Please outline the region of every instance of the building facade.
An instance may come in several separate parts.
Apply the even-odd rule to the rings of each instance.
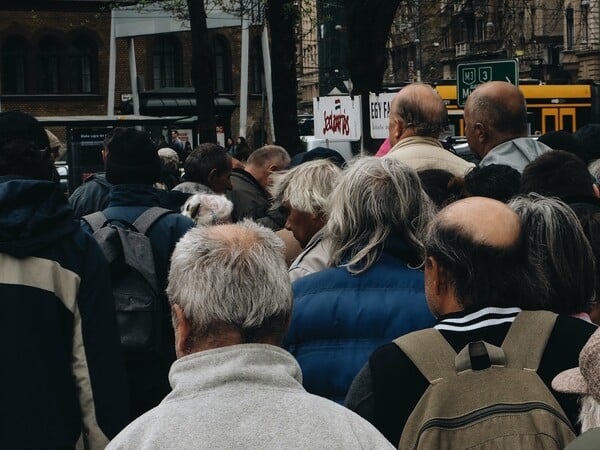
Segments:
[[[50,2],[41,0],[3,1],[0,18],[0,106],[2,110],[17,109],[39,116],[107,115],[111,16],[110,6],[115,0],[55,0]],[[138,91],[142,92],[192,87],[191,72],[191,36],[189,31],[138,37],[134,39]],[[216,95],[229,99],[239,106],[240,84],[241,36],[240,27],[209,29],[214,55],[214,89]],[[252,26],[250,30],[250,51],[248,116],[246,135],[251,146],[261,146],[268,138],[268,122],[264,94],[264,76],[259,26]],[[115,114],[126,114],[132,112],[128,101],[132,92],[127,41],[118,39],[115,90]],[[235,107],[229,128],[231,137],[237,137],[239,128],[239,110]],[[61,136],[64,140],[64,130],[54,130]]]

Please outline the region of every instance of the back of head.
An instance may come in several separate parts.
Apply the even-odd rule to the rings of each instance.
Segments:
[[[449,186],[450,182],[455,176],[451,173],[442,169],[428,169],[419,171],[418,174],[424,190],[435,204],[437,207],[443,207],[454,198],[454,193]]]
[[[577,138],[575,138],[573,134],[563,130],[556,131],[550,131],[539,137],[538,140],[554,150],[563,150],[571,153],[583,159],[585,158],[585,148]]]
[[[506,82],[493,81],[478,86],[469,96],[465,108],[469,110],[470,120],[474,123],[481,123],[485,125],[487,131],[497,137],[501,137],[505,140],[527,136],[527,110],[524,96],[518,87]]]
[[[186,159],[184,163],[185,180],[195,182],[208,186],[209,182],[209,175],[212,170],[215,170],[218,176],[228,171],[230,167],[229,161],[231,157],[226,152],[224,148],[214,143],[204,143],[197,146]]]
[[[342,264],[352,273],[362,273],[373,265],[379,258],[385,242],[390,236],[400,240],[407,246],[407,261],[417,266],[422,263],[422,251],[421,234],[432,213],[433,206],[429,198],[422,188],[417,173],[412,169],[398,160],[391,158],[363,157],[351,162],[344,172],[338,184],[334,189],[329,199],[329,219],[327,225],[327,233],[332,241],[331,253],[333,264]]]
[[[499,307],[520,307],[535,291],[525,270],[526,249],[518,216],[505,204],[496,200],[480,197],[471,197],[454,202],[440,211],[429,224],[424,242],[427,257],[433,257],[448,275],[456,294],[457,300],[466,311],[492,306]]]
[[[520,191],[521,174],[515,169],[506,165],[494,164],[486,166],[477,166],[467,173],[464,178],[463,197],[477,196],[486,197],[506,202]]]
[[[322,159],[326,159],[332,162],[341,168],[345,165],[345,160],[341,154],[335,150],[323,147],[316,147],[309,151],[302,152],[297,154],[291,159],[290,164],[292,168],[300,165],[307,162]]]
[[[113,184],[141,184],[152,185],[160,179],[161,163],[156,146],[147,132],[138,130],[134,128],[115,128],[112,132],[110,137],[105,142],[105,146],[108,151],[106,162],[106,179]]]
[[[543,309],[563,314],[572,314],[588,311],[595,296],[595,266],[592,250],[577,218],[573,211],[561,201],[536,195],[513,198],[510,204],[520,217],[528,243],[528,259],[530,271],[538,273],[541,281],[536,294],[526,306],[530,309]]]
[[[178,172],[179,164],[179,157],[176,151],[168,147],[158,149],[158,154],[160,158],[162,167],[166,170],[172,172]]]
[[[181,307],[191,327],[192,340],[197,342],[225,327],[237,329],[245,343],[260,342],[266,340],[281,339],[286,331],[292,307],[292,290],[283,255],[283,243],[272,231],[249,220],[235,224],[193,228],[179,241],[172,256],[167,293],[171,303]],[[193,349],[195,342],[190,342],[189,347]]]
[[[393,113],[397,114],[404,120],[406,128],[412,128],[416,136],[425,136],[437,138],[447,127],[448,119],[446,107],[438,93],[431,86],[420,83],[413,83],[401,89],[393,103]]]
[[[46,132],[39,122],[33,117],[20,111],[15,110],[0,113],[0,175],[12,175],[44,180],[52,179],[53,169],[52,162],[48,154],[49,142]]]
[[[578,128],[573,135],[576,140],[584,147],[584,157],[581,158],[587,163],[593,160],[600,158],[600,150],[598,147],[598,142],[600,142],[600,124],[594,123],[590,123]]]
[[[251,153],[247,160],[246,165],[261,168],[275,163],[280,169],[289,167],[291,159],[287,151],[283,147],[275,145],[266,145]]]
[[[562,150],[555,150],[542,154],[526,166],[522,174],[520,192],[526,194],[532,192],[542,195],[558,197],[564,200],[580,197],[592,197],[594,193],[592,185],[594,181],[585,163],[579,158],[573,154]]]
[[[272,178],[272,185],[270,189],[274,205],[280,205],[285,202],[289,202],[290,207],[300,211],[312,214],[318,214],[325,211],[328,197],[337,183],[342,170],[336,165],[327,159],[321,159],[304,163],[284,173],[273,173]]]

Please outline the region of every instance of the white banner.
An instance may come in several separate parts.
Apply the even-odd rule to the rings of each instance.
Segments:
[[[352,98],[349,96],[326,96],[313,98],[314,132],[315,137],[334,141],[339,140],[359,140],[361,137],[361,105],[360,96],[356,96]]]
[[[391,110],[391,103],[396,93],[384,93],[378,94],[370,93],[369,98],[369,108],[370,130],[371,137],[375,139],[383,139],[388,137],[389,117]]]

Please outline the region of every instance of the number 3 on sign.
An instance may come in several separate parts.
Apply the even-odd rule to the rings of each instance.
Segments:
[[[490,81],[491,79],[492,72],[492,68],[490,67],[483,67],[478,69],[479,81],[480,83],[484,83]]]

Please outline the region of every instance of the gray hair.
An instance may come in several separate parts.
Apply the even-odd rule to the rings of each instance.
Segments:
[[[161,160],[162,165],[169,170],[177,171],[179,166],[179,158],[177,152],[170,148],[166,147],[158,150],[158,154]]]
[[[318,214],[325,210],[328,197],[336,184],[342,170],[329,160],[322,159],[304,163],[286,172],[275,173],[271,175],[272,184],[270,191],[274,204],[279,205],[285,202],[289,202],[291,208],[310,214]]]
[[[417,173],[402,162],[391,158],[364,157],[353,161],[344,171],[340,181],[333,191],[328,201],[329,219],[326,227],[332,243],[331,249],[332,263],[336,265],[343,265],[352,274],[359,274],[367,270],[379,259],[384,243],[389,236],[393,235],[404,241],[409,251],[413,253],[411,264],[422,265],[424,247],[420,240],[425,227],[433,212],[433,206],[428,196],[423,190]]]
[[[269,164],[273,161],[276,162],[283,167],[289,166],[291,158],[288,153],[283,147],[276,145],[265,145],[251,153],[246,162],[247,165],[253,165],[258,167],[262,167]]]
[[[578,422],[581,424],[581,431],[582,433],[592,428],[600,427],[600,403],[591,395],[584,395],[579,398],[580,410]]]
[[[441,133],[447,129],[448,123],[448,115],[446,107],[442,99],[437,92],[429,85],[422,83],[413,83],[405,88],[405,95],[399,97],[396,103],[394,113],[401,117],[405,122],[407,128],[412,128],[417,136],[427,136],[437,138]],[[426,90],[431,92],[423,92]]]
[[[202,193],[195,194],[188,198],[182,208],[181,214],[191,218],[198,225],[212,225],[229,222],[231,219],[231,215],[233,208],[233,203],[223,195],[207,194]]]
[[[591,174],[596,180],[596,181],[600,181],[600,159],[597,159],[589,163],[588,168],[588,169]]]
[[[178,242],[172,256],[167,291],[171,304],[179,305],[190,324],[192,338],[198,340],[215,332],[222,326],[237,328],[246,342],[257,342],[266,337],[282,337],[286,330],[292,307],[292,290],[284,258],[283,243],[271,230],[248,220],[234,224],[193,228]]]
[[[566,204],[557,199],[544,197],[536,194],[512,198],[509,204],[521,218],[528,243],[528,262],[531,270],[539,274],[541,283],[534,303],[527,307],[548,310],[562,314],[573,314],[588,311],[595,297],[595,264],[593,252],[576,215]]]

